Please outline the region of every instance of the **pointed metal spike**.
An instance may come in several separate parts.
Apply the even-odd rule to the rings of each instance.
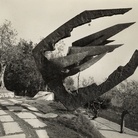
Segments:
[[[109,43],[116,41],[114,40],[106,40],[102,43],[98,45],[105,45]]]
[[[115,49],[123,45],[121,44],[117,44],[119,45],[107,45],[103,47],[99,47],[101,46],[95,48],[95,50],[90,50],[87,52],[89,52],[88,56],[91,55],[89,56],[93,55],[92,56],[98,55],[104,53],[108,52],[107,53],[111,52]]]
[[[67,68],[65,67],[70,66],[79,62],[85,58],[86,56],[87,58],[88,52],[88,51],[84,52],[78,53],[73,54],[63,57],[52,59],[49,61],[51,62],[57,66],[57,67],[62,69],[63,68]]]
[[[107,54],[105,53],[99,55],[95,57],[94,57],[82,64],[77,67],[73,68],[75,69],[79,69],[77,70],[82,71],[88,68],[97,62]]]
[[[123,45],[124,44],[117,44],[115,45],[106,45],[94,46],[80,47],[70,47],[69,52],[68,56],[69,55],[77,53],[85,52],[89,51],[87,52],[93,51],[91,53],[95,54],[94,53],[96,54],[100,52],[102,52],[102,50],[107,50],[107,48],[117,48]]]
[[[33,53],[38,59],[37,55],[38,51],[52,51],[54,48],[56,43],[62,39],[63,39],[70,36],[71,35],[71,31],[75,28],[87,23],[91,22],[91,20],[98,18],[104,17],[107,16],[111,16],[116,15],[123,14],[129,11],[130,10],[132,9],[130,8],[120,8],[116,9],[108,9],[92,10],[88,10],[81,13],[76,16],[68,21],[53,32],[46,37],[40,42],[37,45],[33,50]]]
[[[88,46],[99,45],[105,41],[109,38],[115,35],[125,29],[134,24],[136,22],[131,22],[129,23],[124,23],[115,25],[105,29],[93,34],[80,39],[72,43],[72,46],[76,47],[79,46],[79,47],[82,46],[80,47]]]

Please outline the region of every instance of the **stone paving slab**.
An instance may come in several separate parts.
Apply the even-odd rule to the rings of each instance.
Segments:
[[[28,106],[27,108],[32,111],[38,112],[39,110],[36,108],[32,106]]]
[[[44,130],[36,130],[36,132],[39,137],[40,138],[49,138],[49,137],[46,131]]]
[[[14,93],[10,91],[8,91],[5,89],[0,89],[0,97],[3,98],[13,98],[14,97]]]
[[[138,138],[138,136],[134,135],[130,135],[123,133],[124,134],[120,133],[119,133],[113,130],[114,131],[104,130],[99,130],[101,134],[107,138]]]
[[[46,124],[42,122],[37,119],[23,119],[28,123],[34,128],[43,128],[47,126]]]
[[[22,102],[23,101],[19,101],[16,99],[10,99],[10,101],[16,104],[21,104]]]
[[[113,129],[118,132],[120,132],[120,125],[116,123],[110,121],[106,119],[99,117],[94,120],[96,121],[103,124],[103,125],[108,126],[108,127]],[[130,134],[131,135],[132,134],[137,135],[138,138],[138,132],[132,130],[128,128],[124,127],[124,131],[128,133],[126,134]]]
[[[13,122],[9,122],[7,123],[3,123],[3,125],[5,132],[6,136],[8,134],[13,134],[21,132],[23,132],[19,125],[17,124],[19,123]]]
[[[20,106],[7,106],[8,110],[14,112],[18,112],[27,111],[27,110]]]
[[[120,132],[120,125],[115,123],[103,118],[99,117],[94,120],[91,120],[91,122],[95,125],[102,135],[103,135],[107,138],[138,138],[138,132],[132,130],[125,127],[124,130],[125,132],[123,134],[118,132]],[[90,119],[87,115],[83,115],[85,116]]]
[[[113,130],[120,131],[120,126],[113,122],[112,121],[112,125],[109,120],[99,117],[95,119],[95,121],[100,122],[101,122],[105,125],[108,125],[108,127],[113,128],[115,129]]]
[[[27,107],[31,107],[31,105],[24,103],[23,103],[20,105]]]
[[[17,116],[22,119],[35,119],[37,117],[35,115],[29,112],[19,112],[21,113],[16,113]]]
[[[0,99],[0,103],[4,101],[3,99]]]
[[[108,127],[103,124],[99,123],[94,120],[90,120],[98,130],[109,130],[110,131],[114,129]]]
[[[0,117],[2,115],[6,115],[8,113],[4,112],[6,111],[0,110]]]
[[[56,118],[58,115],[54,113],[48,113],[44,114],[38,113],[34,113],[35,115],[41,118]]]
[[[0,98],[13,98],[14,96],[14,94],[12,93],[0,93]]]
[[[15,135],[2,136],[0,138],[26,138],[25,134],[13,134]]]
[[[14,121],[12,117],[9,115],[2,115],[4,116],[0,116],[0,121],[3,122],[9,122]]]
[[[1,101],[0,104],[8,106],[6,105],[13,105],[15,104],[7,101]]]

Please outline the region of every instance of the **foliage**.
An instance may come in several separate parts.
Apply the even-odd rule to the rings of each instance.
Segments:
[[[44,82],[41,75],[38,70],[36,66],[35,61],[32,55],[32,49],[33,47],[32,42],[28,43],[26,41],[22,40],[21,41],[11,52],[11,59],[9,63],[10,64],[7,64],[4,76],[4,80],[6,88],[9,90],[14,91],[16,95],[20,95],[25,96],[25,95],[30,96],[34,96],[38,91],[43,89],[44,85]],[[14,82],[14,84],[12,83],[10,82]]]
[[[112,102],[107,102],[107,106],[104,107],[109,108],[111,108],[115,113],[115,111],[118,112],[122,113],[122,111],[127,110],[131,114],[127,116],[127,127],[128,125],[128,124],[132,124],[133,121],[133,125],[130,126],[128,127],[132,128],[132,126],[135,126],[133,127],[134,131],[136,129],[136,125],[138,125],[134,122],[138,122],[138,103],[137,105],[138,101],[138,81],[133,81],[135,80],[131,81],[125,80],[125,81],[121,83],[117,86],[112,89],[101,96],[101,98],[103,98],[111,101]],[[87,86],[86,80],[84,80],[84,84],[86,84]],[[90,102],[92,103],[95,101]],[[97,98],[96,100],[98,100]],[[88,107],[88,104],[87,105]]]
[[[15,46],[17,33],[16,30],[13,29],[11,23],[11,22],[6,20],[0,27],[0,84],[2,89],[4,87],[3,76],[6,64],[11,60],[11,52],[14,46]]]
[[[124,96],[124,100],[122,106],[122,107],[124,110],[128,110],[131,114],[136,115],[138,115],[138,103],[137,105],[138,101],[138,81],[130,81],[132,82],[127,82],[127,84],[125,88],[127,91],[127,93],[123,94]]]
[[[104,97],[108,97],[109,98],[113,100],[111,101],[116,101],[116,103],[112,102],[113,106],[119,107],[122,110],[127,110],[135,114],[137,112],[138,114],[138,109],[137,105],[138,101],[138,81],[129,81],[125,80],[124,82],[119,84],[119,85],[115,87],[111,90],[103,95]],[[119,104],[120,104],[120,106],[116,105]]]
[[[111,111],[115,112],[113,113],[117,113],[121,114],[124,110],[127,110],[129,113],[130,114],[126,116],[125,121],[126,126],[134,130],[138,131],[138,103],[137,105],[138,101],[138,81],[133,80],[131,81],[125,80],[124,82],[119,84],[119,85],[115,87],[111,90],[103,95],[105,97],[107,97],[111,99],[111,107],[110,105]],[[120,118],[120,116],[117,117]]]
[[[12,49],[16,42],[16,38],[17,34],[16,30],[13,29],[12,26],[11,22],[6,20],[3,24],[3,25],[0,26],[0,59],[1,63],[6,63],[10,60],[10,56],[9,56]]]
[[[74,81],[72,77],[67,77],[63,82],[63,84],[64,86],[68,93],[69,92],[70,93],[76,89],[74,85]]]
[[[80,82],[82,83],[82,87],[86,87],[92,84],[93,82],[94,84],[94,78],[90,76],[88,79],[85,79],[85,78]]]
[[[91,102],[86,104],[85,107],[86,108],[92,109],[93,111],[93,108],[96,108],[96,110],[101,109],[106,110],[104,109],[108,109],[111,103],[111,99],[103,97],[99,97],[93,101],[91,101]]]
[[[12,27],[12,25],[10,21],[5,21],[0,27],[0,53],[1,73],[2,75],[5,66],[6,64],[6,69],[4,75],[4,79],[5,85],[7,89],[15,92],[15,94],[19,95],[23,95],[34,96],[42,87],[44,83],[41,75],[37,69],[34,59],[32,55],[32,51],[33,47],[32,42],[27,43],[26,41],[22,40],[21,39],[17,46],[16,41],[17,32]],[[14,82],[14,84],[10,83],[13,82]]]
[[[94,84],[94,78],[92,77],[88,77],[88,79],[83,78],[82,80],[80,76],[80,71],[79,73],[73,76],[68,76],[70,77],[65,78],[63,83],[66,88],[66,90],[71,92],[77,90],[79,89],[77,88],[86,87],[87,87],[87,86],[92,84],[93,82]]]
[[[96,110],[101,109],[105,110],[103,109],[108,109],[111,103],[111,98],[109,97],[103,96],[98,97],[97,99],[93,100],[88,103],[87,102],[85,106],[83,107],[88,108],[90,108],[88,109],[95,110],[93,108],[97,109]],[[94,78],[92,77],[87,78],[89,79],[83,79],[82,82],[82,86],[85,87],[86,87],[94,83]]]
[[[55,47],[57,48],[53,51],[47,51],[46,50],[45,55],[48,59],[52,59],[60,57],[67,55],[66,54],[65,44],[64,41],[59,41],[56,45]]]

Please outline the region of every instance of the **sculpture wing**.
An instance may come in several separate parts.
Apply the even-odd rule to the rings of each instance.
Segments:
[[[132,24],[133,23],[122,24],[116,25],[89,36],[77,41],[73,43],[73,47],[69,49],[69,52],[67,56],[55,59],[49,60],[44,56],[46,51],[50,51],[54,50],[55,46],[56,43],[62,39],[70,36],[71,31],[76,27],[88,23],[93,19],[94,19],[106,16],[110,16],[119,14],[123,14],[132,9],[130,8],[121,8],[119,9],[113,9],[99,10],[95,10],[85,11],[76,16],[61,26],[41,41],[33,50],[33,54],[37,65],[44,79],[48,82],[49,80],[63,76],[71,75],[83,70],[95,63],[103,57],[106,53],[111,52],[116,48],[120,46],[120,45],[104,45],[106,44],[113,41],[108,40],[108,38],[112,36],[126,28]],[[81,48],[84,46],[89,46],[87,47]]]
[[[107,46],[92,47],[88,46],[90,47],[81,47],[83,48],[78,47],[71,49],[71,51],[72,53],[64,57],[57,58],[49,60],[52,62],[50,63],[52,63],[56,65],[56,66],[62,70],[64,69],[64,68],[69,70],[69,73],[66,74],[73,75],[79,72],[84,70],[84,68],[85,70],[87,65],[87,69],[89,67],[98,61],[107,53],[111,52],[115,49],[121,46],[122,45],[105,45]]]
[[[134,24],[134,22],[130,22],[132,23],[124,23],[115,25],[100,31],[85,37],[78,40],[72,43],[73,47],[78,47],[76,46],[80,47],[89,46],[94,46],[99,45],[97,46],[105,44],[112,42],[112,40],[108,40],[109,38],[115,35],[125,29]]]
[[[40,48],[42,52],[42,48],[44,50],[53,50],[55,46],[56,43],[60,40],[64,38],[69,37],[71,32],[74,28],[90,22],[91,22],[92,19],[94,19],[106,16],[111,16],[119,14],[123,14],[129,11],[130,10],[132,9],[130,8],[122,8],[118,9],[111,9],[99,10],[95,10],[85,11],[76,16],[61,26],[56,30],[49,35],[45,38],[35,47],[34,51],[36,52],[40,50]]]

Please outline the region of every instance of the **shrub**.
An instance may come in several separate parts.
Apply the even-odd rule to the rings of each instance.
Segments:
[[[35,61],[32,55],[32,43],[28,43],[24,41],[20,42],[17,48],[12,51],[13,52],[13,56],[10,62],[7,64],[4,75],[4,80],[5,86],[8,90],[13,91],[14,91],[15,95],[29,96],[32,97],[40,90],[44,89],[44,82],[41,75],[36,66]],[[12,83],[13,82],[15,83]]]

